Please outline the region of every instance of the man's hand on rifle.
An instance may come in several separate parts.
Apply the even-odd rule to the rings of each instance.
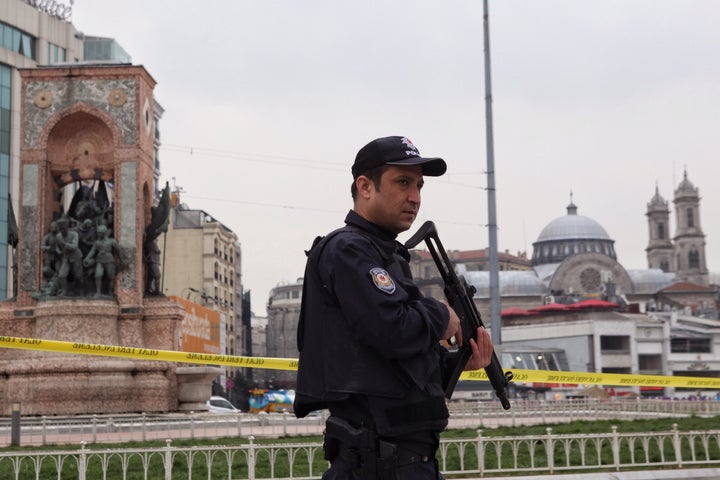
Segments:
[[[482,327],[477,327],[477,341],[471,338],[469,341],[472,352],[472,356],[468,361],[464,369],[466,371],[478,370],[487,367],[491,362],[492,354],[494,348],[489,334],[486,329]]]
[[[472,354],[464,369],[465,371],[478,370],[487,367],[491,362],[492,355],[494,348],[489,334],[484,327],[477,327],[477,340],[470,338],[469,342]],[[442,301],[448,309],[449,313],[449,319],[448,326],[442,339],[449,342],[454,336],[456,345],[462,346],[463,340],[461,325],[461,321],[453,309],[447,302]]]
[[[444,335],[442,339],[450,343],[450,342],[453,337],[455,338],[455,342],[458,346],[462,346],[463,343],[461,327],[461,322],[458,316],[452,307],[445,301],[441,300],[442,303],[447,307],[449,314],[449,319],[447,328]]]

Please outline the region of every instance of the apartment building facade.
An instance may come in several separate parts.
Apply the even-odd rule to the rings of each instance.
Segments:
[[[160,237],[159,246],[162,251],[162,292],[166,295],[172,295],[187,299],[219,313],[221,318],[221,352],[230,355],[242,355],[243,336],[242,321],[242,286],[240,282],[241,262],[241,250],[237,235],[217,219],[203,210],[191,209],[179,202],[179,193],[172,194],[171,211],[168,228],[165,238]],[[235,370],[227,367],[226,372],[229,376]]]

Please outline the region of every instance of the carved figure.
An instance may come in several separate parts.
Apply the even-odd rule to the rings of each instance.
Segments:
[[[94,222],[90,219],[84,219],[77,229],[79,237],[79,242],[80,248],[84,257],[88,254],[92,247],[96,239],[96,231]]]
[[[58,293],[59,285],[59,278],[57,272],[53,268],[49,267],[43,267],[43,277],[44,281],[40,291],[40,295],[33,295],[37,298],[48,296],[53,296]]]
[[[170,210],[170,190],[169,183],[166,182],[166,185],[156,207],[151,207],[151,219],[144,232],[143,247],[143,256],[146,269],[145,276],[145,293],[157,294],[160,293],[160,280],[161,276],[160,259],[160,250],[156,240],[161,233],[167,232],[169,222]]]
[[[43,238],[41,246],[41,250],[43,253],[43,269],[51,268],[56,274],[59,269],[59,265],[62,253],[59,247],[58,238],[57,240],[58,229],[57,222],[53,221],[50,225],[48,233]]]
[[[68,212],[70,216],[77,219],[81,222],[86,219],[94,220],[100,215],[102,211],[93,197],[93,193],[92,189],[86,186],[82,186],[76,193],[73,198],[70,208]]]
[[[83,262],[82,253],[79,247],[79,237],[77,232],[69,228],[69,220],[66,218],[61,218],[56,221],[59,231],[56,237],[61,254],[61,262],[58,274],[59,289],[58,296],[67,296],[69,293],[69,277],[72,272],[73,285],[81,285],[83,277]]]
[[[102,292],[102,282],[105,277],[108,281],[109,289],[113,288],[112,287],[116,272],[116,265],[115,254],[120,255],[120,250],[117,241],[113,238],[108,238],[108,228],[104,225],[99,225],[96,232],[97,236],[92,248],[85,258],[83,262],[85,266],[95,266],[95,275],[94,273],[96,291],[95,296],[100,296]]]
[[[161,251],[156,239],[151,242],[148,251],[144,253],[148,279],[147,277],[146,293],[151,294],[160,294],[161,266],[160,268],[161,260]]]

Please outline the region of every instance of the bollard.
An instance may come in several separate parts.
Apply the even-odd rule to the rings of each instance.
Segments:
[[[146,413],[142,412],[141,416],[142,420],[142,440],[145,441],[147,440],[147,424]]]
[[[11,408],[12,408],[11,427],[11,446],[20,447],[20,432],[21,410],[21,404],[18,402],[13,402]]]

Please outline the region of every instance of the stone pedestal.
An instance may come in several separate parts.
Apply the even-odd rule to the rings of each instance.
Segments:
[[[203,411],[207,410],[207,406],[205,402],[210,398],[212,390],[212,380],[223,373],[223,369],[218,367],[196,366],[180,366],[176,370],[178,389],[178,411]]]
[[[44,415],[174,411],[178,409],[178,387],[175,364],[171,362],[140,360],[26,350],[0,349],[0,415],[9,415],[12,402],[21,402],[23,415]],[[64,300],[41,302],[32,310],[10,310],[11,304],[0,304],[0,332],[7,336],[169,350],[178,350],[178,327],[183,311],[174,301],[164,298],[148,299],[141,312],[123,313],[117,302],[106,300]]]

